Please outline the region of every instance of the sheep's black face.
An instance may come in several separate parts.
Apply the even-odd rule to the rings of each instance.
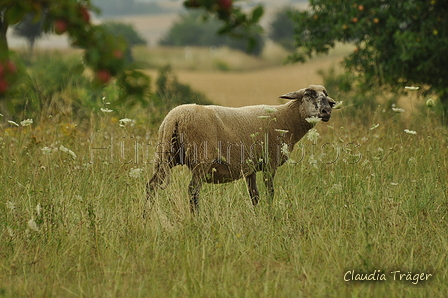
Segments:
[[[303,102],[306,111],[309,117],[316,117],[321,118],[325,122],[329,121],[330,117],[331,117],[332,107],[335,103],[334,100],[329,97],[324,87],[320,86],[320,88],[309,88],[305,89],[303,98]]]

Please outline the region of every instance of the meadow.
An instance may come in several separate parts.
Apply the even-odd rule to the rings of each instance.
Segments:
[[[152,173],[152,158],[156,145],[156,126],[149,124],[143,109],[137,107],[120,114],[115,111],[92,113],[87,124],[43,114],[39,121],[9,122],[3,119],[0,136],[0,297],[443,297],[447,294],[448,262],[448,172],[448,129],[430,107],[426,107],[423,100],[411,95],[412,107],[395,113],[387,102],[370,109],[354,109],[349,98],[337,98],[344,101],[342,109],[334,111],[330,122],[317,124],[318,140],[304,137],[291,154],[292,161],[280,168],[275,179],[276,195],[273,205],[268,205],[263,194],[257,208],[252,207],[244,181],[219,185],[205,185],[201,194],[200,213],[196,216],[190,215],[187,188],[190,175],[182,166],[174,169],[171,184],[157,195],[157,204],[146,218],[142,217],[145,206],[145,185]],[[226,96],[232,99],[243,81],[226,82]],[[205,87],[214,83],[209,71],[203,71],[201,81]],[[283,67],[270,68],[269,75],[282,79]],[[278,81],[271,79],[269,89],[279,94],[295,90],[276,90]],[[264,96],[255,92],[248,102]],[[298,86],[302,77],[294,77]]]

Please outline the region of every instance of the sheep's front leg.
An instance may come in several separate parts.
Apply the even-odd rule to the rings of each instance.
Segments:
[[[268,203],[271,204],[272,204],[274,197],[274,179],[276,172],[275,170],[271,171],[267,171],[263,172],[263,177],[264,181],[267,191]]]
[[[199,194],[202,186],[203,181],[202,180],[199,175],[193,173],[193,175],[189,185],[190,205],[190,209],[192,213],[196,213],[198,209]]]
[[[246,179],[248,189],[252,202],[252,203],[254,206],[258,204],[259,198],[259,193],[256,182],[256,174],[255,172],[245,177]]]

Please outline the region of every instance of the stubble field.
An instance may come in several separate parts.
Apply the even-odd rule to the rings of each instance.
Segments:
[[[447,294],[448,216],[447,180],[448,131],[430,111],[395,113],[385,105],[373,111],[352,116],[343,109],[334,111],[330,122],[317,124],[319,135],[317,142],[304,137],[291,156],[292,162],[281,167],[275,179],[276,197],[273,205],[268,207],[263,194],[259,206],[253,209],[243,181],[220,185],[207,185],[203,188],[198,216],[190,216],[187,191],[189,172],[180,167],[174,170],[171,184],[157,195],[157,205],[146,218],[142,217],[145,201],[145,184],[152,174],[152,158],[156,145],[156,129],[141,120],[121,126],[113,112],[102,115],[90,129],[81,129],[72,124],[58,122],[54,119],[19,127],[4,122],[0,131],[0,261],[0,297],[443,297]],[[232,106],[259,103],[277,103],[276,96],[307,86],[314,72],[297,75],[292,66],[255,71],[254,78],[244,77],[245,73],[179,72],[179,79],[200,87],[213,101]],[[140,111],[131,111],[129,118],[144,119]],[[350,107],[350,98],[337,98]],[[371,281],[354,281],[368,277]],[[240,76],[241,80],[225,79]]]

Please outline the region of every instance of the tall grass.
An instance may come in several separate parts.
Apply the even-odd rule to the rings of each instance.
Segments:
[[[0,297],[324,297],[441,297],[447,293],[448,217],[447,180],[448,130],[430,116],[415,115],[412,121],[402,121],[403,115],[379,108],[372,113],[353,117],[353,112],[335,111],[330,123],[317,125],[320,137],[316,145],[304,138],[290,157],[298,163],[281,166],[276,177],[276,198],[272,207],[268,206],[263,195],[260,206],[252,207],[243,181],[220,185],[206,185],[202,192],[199,216],[189,215],[187,188],[189,173],[183,168],[175,168],[171,185],[157,194],[157,205],[146,219],[142,217],[145,204],[144,186],[151,173],[151,161],[156,142],[154,129],[139,119],[122,127],[113,113],[102,115],[93,127],[84,129],[62,125],[55,119],[20,127],[6,123],[0,131]],[[385,274],[387,281],[344,281],[345,273],[352,270],[356,273],[373,273],[376,269]],[[415,285],[410,281],[393,279],[392,271],[432,274],[427,281],[420,281]],[[416,135],[404,133],[404,129],[416,130]],[[371,131],[372,124],[380,125]]]

